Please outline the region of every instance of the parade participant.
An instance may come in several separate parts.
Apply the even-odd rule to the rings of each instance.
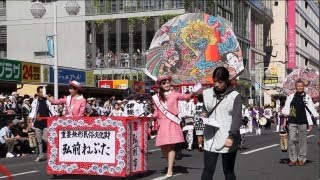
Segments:
[[[40,86],[38,87],[37,88],[37,98],[32,102],[31,107],[31,111],[29,115],[29,120],[32,120],[34,123],[35,133],[38,144],[37,152],[38,156],[36,160],[34,160],[38,162],[44,160],[43,143],[43,139],[46,143],[47,141],[47,129],[48,131],[47,124],[47,120],[41,117],[45,117],[56,116],[57,114],[54,108],[50,102],[46,97],[46,93],[42,92],[45,90],[44,86]]]
[[[256,108],[258,107],[251,107],[251,114],[253,126],[255,130],[256,135],[261,135],[261,127],[259,123],[259,118],[260,118],[258,109]]]
[[[267,124],[265,126],[266,129],[270,129],[272,121],[272,113],[273,115],[272,110],[270,106],[271,105],[266,105],[264,111],[263,110],[263,115],[267,120]]]
[[[194,136],[193,137],[194,127],[194,117],[195,105],[193,99],[185,101],[184,100],[181,109],[183,110],[179,112],[183,114],[182,120],[183,118],[183,124],[182,131],[184,132],[186,141],[188,146],[187,148],[190,152],[192,149],[193,142]],[[187,94],[190,92],[186,93]]]
[[[304,89],[305,85],[303,81],[299,79],[295,83],[296,92],[288,96],[283,109],[282,112],[285,116],[288,116],[288,122],[285,122],[285,125],[288,124],[289,135],[288,148],[289,156],[290,160],[289,165],[291,166],[298,165],[302,166],[305,164],[307,157],[307,127],[308,125],[312,126],[313,124],[311,117],[312,115],[315,117],[319,117],[319,115],[315,109],[314,103],[309,95],[305,93]]]
[[[250,111],[250,107],[251,109],[250,105],[246,107],[244,111],[244,117],[247,117],[248,119],[247,125],[248,127],[248,132],[252,133],[253,132],[253,128],[252,117]]]
[[[222,164],[225,177],[226,180],[236,180],[234,169],[235,161],[237,153],[237,148],[240,142],[240,129],[242,114],[242,102],[240,94],[235,89],[231,87],[229,79],[229,71],[224,67],[217,67],[213,72],[214,87],[203,91],[204,105],[209,114],[208,122],[205,122],[204,135],[204,167],[201,178],[203,180],[212,180],[216,167],[217,160],[219,155],[222,154]],[[218,127],[212,126],[210,121],[215,121]]]
[[[65,116],[74,117],[80,117],[84,116],[86,104],[86,100],[82,95],[82,88],[80,83],[74,80],[69,83],[70,87],[69,92],[71,93],[66,98],[62,98],[57,100],[51,99],[49,99],[50,102],[55,105],[64,104],[66,105],[66,109]]]
[[[115,102],[114,104],[114,108],[113,109],[109,115],[109,117],[118,116],[123,116],[123,112],[120,105],[120,102]]]
[[[127,116],[142,116],[144,113],[143,105],[142,105],[139,103],[137,101],[138,96],[134,94],[135,95],[131,95],[128,102],[124,107],[124,114],[122,115]]]
[[[202,117],[206,117],[207,115],[206,111],[204,111],[203,98],[203,96],[202,95],[198,95],[197,98],[197,102],[195,106],[195,112],[194,116],[195,120],[195,131],[197,138],[198,149],[201,153],[203,150],[203,132],[204,126],[203,122]]]
[[[195,92],[202,88],[201,84],[196,84],[193,89],[193,91],[189,94],[181,94],[175,91],[170,91],[170,86],[172,78],[171,76],[163,76],[158,78],[157,83],[160,87],[159,93],[153,96],[152,96],[155,106],[155,110],[153,116],[157,118],[159,124],[159,128],[156,139],[156,146],[160,147],[162,151],[164,157],[168,163],[167,175],[166,173],[165,178],[172,177],[173,175],[173,166],[175,158],[176,153],[175,149],[175,145],[179,143],[184,142],[184,139],[182,131],[180,127],[180,120],[177,116],[179,112],[178,111],[178,100],[186,100],[191,99]]]

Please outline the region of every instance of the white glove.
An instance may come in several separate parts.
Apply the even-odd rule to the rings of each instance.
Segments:
[[[195,84],[192,91],[195,93],[197,92],[202,88],[202,84],[200,83],[196,83],[198,84]]]
[[[46,86],[43,86],[43,97],[47,97],[46,90]]]

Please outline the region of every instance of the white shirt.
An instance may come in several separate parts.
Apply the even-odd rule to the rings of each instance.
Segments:
[[[114,111],[113,109],[109,115],[109,117],[116,116],[116,117],[119,116],[123,116],[124,113],[123,112],[120,108],[119,110],[114,109]]]
[[[3,143],[4,145],[5,141],[3,137],[6,136],[9,138],[14,137],[10,129],[6,126],[4,127],[0,130],[0,141],[2,145]]]
[[[124,110],[124,116],[140,116],[144,113],[143,104],[142,105],[138,103],[134,100],[131,100],[125,105]]]

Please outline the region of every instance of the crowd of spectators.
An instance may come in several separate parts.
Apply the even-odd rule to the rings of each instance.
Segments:
[[[33,95],[26,95],[20,96],[20,94],[16,92],[12,92],[11,94],[0,94],[0,157],[8,157],[8,158],[21,156],[25,156],[30,154],[37,153],[38,149],[35,137],[34,119],[27,118],[32,109],[31,105],[33,100],[37,98],[37,94]],[[98,116],[104,116],[108,117],[119,116],[150,116],[153,111],[153,106],[151,103],[150,98],[146,98],[138,95],[132,95],[125,99],[119,99],[114,96],[104,101],[102,98],[97,98],[91,97],[87,98],[87,104],[85,110],[85,116],[91,117]],[[55,108],[59,116],[63,116],[65,112],[65,106],[60,105]],[[153,121],[149,126],[153,127]],[[46,149],[45,142],[44,145],[43,149]],[[47,98],[51,98],[50,93]]]

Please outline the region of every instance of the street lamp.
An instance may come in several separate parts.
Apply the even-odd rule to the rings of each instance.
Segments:
[[[58,54],[57,29],[57,1],[53,1],[52,3],[53,7],[53,27],[54,47],[54,67],[53,65],[54,73],[54,98],[58,100]],[[45,15],[46,11],[46,10],[42,3],[38,1],[37,1],[32,4],[32,5],[30,9],[31,13],[34,18],[41,18]],[[76,15],[79,13],[80,7],[78,3],[74,0],[69,0],[65,5],[66,12],[70,15]]]

